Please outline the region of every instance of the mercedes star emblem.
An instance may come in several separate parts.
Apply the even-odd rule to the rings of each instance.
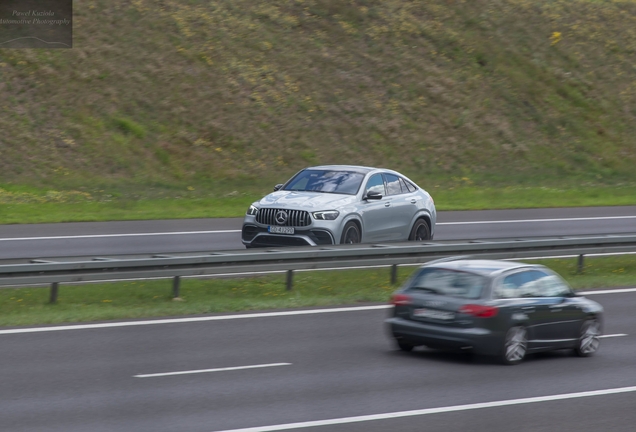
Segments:
[[[275,218],[276,222],[280,225],[284,225],[286,222],[288,218],[288,214],[284,210],[280,210],[276,213]]]

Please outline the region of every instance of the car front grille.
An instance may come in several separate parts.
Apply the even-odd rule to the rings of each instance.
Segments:
[[[311,221],[309,213],[310,212],[298,210],[292,210],[269,208],[261,208],[256,215],[256,221],[262,224],[271,225],[302,227],[310,225]],[[276,220],[276,216],[279,211],[285,212],[287,215],[287,219],[283,224],[279,224]]]

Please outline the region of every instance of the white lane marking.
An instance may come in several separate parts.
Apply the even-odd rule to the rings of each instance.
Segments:
[[[179,235],[193,235],[208,234],[231,233],[238,233],[242,230],[211,230],[209,231],[162,232],[146,233],[130,233],[108,234],[82,235],[56,236],[27,237],[13,238],[0,238],[0,241],[18,241],[41,240],[77,239],[94,238],[100,238],[150,236]],[[574,218],[559,218],[537,219],[505,220],[483,221],[447,222],[439,222],[435,225],[463,225],[486,224],[528,223],[559,222],[602,220],[636,219],[636,215],[632,216],[618,216],[596,217]]]
[[[636,215],[632,216],[619,216],[597,217],[571,218],[557,218],[535,219],[506,220],[484,221],[449,222],[441,222],[435,224],[437,225],[462,225],[485,224],[496,224],[519,223],[530,223],[553,222],[587,221],[596,220],[606,220],[629,219],[636,219]]]
[[[175,232],[142,233],[105,234],[85,235],[54,236],[31,237],[11,238],[0,238],[0,241],[21,241],[44,240],[78,239],[103,238],[132,237],[155,236],[180,235],[194,235],[207,234],[230,233],[238,233],[242,230],[212,230],[210,231],[197,231]]]
[[[285,366],[293,365],[290,363],[274,363],[270,364],[266,364],[254,365],[231,367],[198,370],[182,371],[162,373],[146,374],[140,374],[132,376],[138,378],[142,378],[159,377],[179,375],[193,374],[206,373],[228,371],[251,369],[272,367]]]
[[[387,304],[385,305],[378,305],[354,307],[348,307],[324,309],[301,310],[245,314],[182,318],[150,320],[144,321],[118,322],[91,324],[58,326],[48,327],[24,328],[0,330],[0,335],[5,334],[10,334],[31,333],[91,329],[120,327],[152,325],[214,321],[230,320],[235,319],[261,318],[329,313],[349,312],[386,309],[393,306]]]
[[[582,254],[569,254],[571,255],[562,255],[544,256],[530,257],[508,258],[504,258],[501,260],[512,261],[537,260],[551,259],[555,259],[576,258]],[[586,257],[595,257],[614,256],[631,255],[636,254],[636,252],[611,252],[609,253],[588,253],[583,254]]]
[[[544,402],[599,396],[636,392],[636,386],[626,387],[552,395],[478,403],[396,412],[368,415],[301,422],[226,430],[217,432],[264,432],[306,428],[322,426],[364,422],[444,413],[510,406]]]
[[[388,304],[378,305],[352,307],[347,307],[324,309],[300,310],[232,315],[163,319],[141,321],[119,322],[59,326],[45,327],[23,328],[0,330],[0,335],[59,331],[92,329],[136,326],[184,323],[241,319],[273,317],[303,315],[330,313],[363,311],[387,309],[393,306]],[[607,293],[610,294],[636,291],[635,288],[601,291],[589,291],[591,292],[580,291],[585,295],[603,294]]]
[[[585,295],[595,295],[610,294],[623,293],[636,292],[636,288],[626,288],[624,289],[614,289],[602,290],[586,291],[582,290],[578,291],[580,294]]]

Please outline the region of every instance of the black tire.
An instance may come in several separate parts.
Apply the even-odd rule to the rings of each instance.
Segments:
[[[355,244],[361,242],[361,235],[360,230],[358,226],[355,222],[349,221],[351,222],[347,222],[343,230],[340,243],[343,244]]]
[[[502,363],[508,365],[515,365],[520,363],[525,357],[527,350],[527,331],[525,327],[521,326],[514,326],[507,331],[502,349],[501,358]]]
[[[409,352],[413,350],[414,349],[414,345],[407,343],[402,341],[396,340],[397,345],[400,350],[405,352]]]
[[[580,335],[574,350],[575,354],[580,357],[589,357],[595,354],[599,348],[600,342],[601,328],[600,323],[596,318],[585,320],[581,326]]]
[[[409,241],[422,241],[431,240],[431,232],[430,227],[427,222],[423,219],[418,219],[414,224],[411,230],[409,237]]]

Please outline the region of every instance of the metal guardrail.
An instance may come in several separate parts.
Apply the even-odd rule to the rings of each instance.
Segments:
[[[287,271],[287,288],[291,290],[293,270],[301,270],[392,265],[392,283],[398,265],[420,263],[435,259],[456,255],[469,255],[475,258],[488,258],[492,259],[536,257],[571,254],[579,255],[579,267],[585,254],[635,252],[636,248],[636,234],[585,237],[537,238],[532,239],[444,242],[416,242],[381,244],[342,245],[323,247],[272,248],[225,251],[193,255],[157,255],[145,257],[126,257],[60,258],[53,260],[34,260],[28,263],[0,264],[0,286],[16,286],[36,284],[51,284],[51,301],[56,302],[59,283],[133,279],[173,278],[173,295],[178,298],[180,277],[187,276],[191,277],[252,272]]]

